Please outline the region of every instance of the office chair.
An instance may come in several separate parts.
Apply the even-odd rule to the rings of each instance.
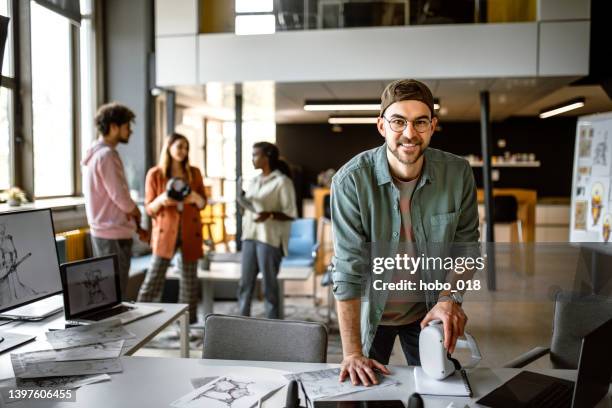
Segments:
[[[494,224],[507,224],[516,226],[518,241],[523,243],[523,234],[522,223],[518,216],[518,203],[516,197],[512,195],[495,195],[493,198],[493,212]],[[483,226],[483,232],[480,237],[486,237],[486,230],[489,226],[488,220],[485,219]]]
[[[205,317],[203,348],[203,358],[210,359],[295,362],[326,363],[328,334],[325,325],[319,323],[300,321],[277,320],[214,314],[210,314]]]
[[[536,347],[505,364],[505,368],[521,368],[549,353],[550,360],[554,369],[577,369],[582,338],[591,331],[612,318],[612,299],[606,296],[592,295],[580,296],[572,292],[560,292],[556,295],[553,322],[553,330],[550,347]]]
[[[290,235],[288,245],[288,254],[281,260],[281,268],[285,269],[296,268],[309,268],[313,269],[313,274],[319,245],[317,241],[317,224],[315,219],[305,218],[300,218],[292,221]],[[306,297],[312,297],[315,307],[317,299],[316,296],[317,292],[316,287],[316,275],[313,279],[313,291],[312,295],[306,295]]]

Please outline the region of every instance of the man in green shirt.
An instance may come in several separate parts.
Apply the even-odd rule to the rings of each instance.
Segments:
[[[477,243],[479,238],[476,191],[473,173],[467,161],[457,156],[427,146],[438,123],[434,113],[432,94],[425,84],[414,80],[399,80],[388,85],[381,96],[381,111],[377,123],[378,132],[385,138],[385,145],[357,155],[341,168],[333,178],[331,207],[334,241],[333,278],[343,350],[343,358],[340,381],[350,377],[353,384],[378,384],[374,370],[389,374],[386,367],[395,339],[398,335],[409,365],[419,365],[418,336],[422,327],[438,318],[444,325],[445,349],[453,353],[457,338],[463,334],[467,318],[461,307],[462,298],[459,293],[447,291],[426,291],[424,301],[405,301],[401,294],[364,287],[364,274],[369,273],[370,258],[364,248],[368,245],[397,245],[405,241],[417,246],[433,243]]]

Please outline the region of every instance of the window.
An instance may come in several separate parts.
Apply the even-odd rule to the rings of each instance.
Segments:
[[[0,191],[9,188],[12,184],[11,168],[12,162],[11,152],[12,136],[12,113],[13,93],[11,81],[12,73],[13,69],[12,64],[12,22],[9,22],[8,35],[5,46],[4,55],[1,74],[2,78],[0,90]],[[0,15],[11,17],[11,11],[9,7],[9,0],[0,0]]]
[[[11,185],[11,170],[10,165],[11,161],[10,148],[10,124],[12,115],[11,114],[9,95],[11,91],[4,87],[0,87],[0,92],[0,190],[8,189]]]
[[[61,196],[74,194],[73,114],[72,99],[73,85],[71,43],[71,23],[65,18],[31,1],[32,102],[33,118],[34,176],[34,195],[38,197]]]
[[[275,32],[276,19],[273,13],[273,0],[235,0],[235,7],[236,12],[235,21],[235,34],[241,35],[271,34]]]
[[[81,157],[83,157],[86,151],[90,146],[96,135],[93,120],[95,113],[96,100],[95,85],[94,53],[95,39],[92,19],[93,9],[92,0],[80,0],[80,6],[82,15],[80,31],[79,47],[80,73],[80,107],[81,113],[80,117],[81,143]]]

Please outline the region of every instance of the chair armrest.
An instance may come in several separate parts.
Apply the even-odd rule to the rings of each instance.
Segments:
[[[527,365],[545,355],[550,353],[550,348],[538,346],[516,358],[503,365],[504,368],[522,368]]]

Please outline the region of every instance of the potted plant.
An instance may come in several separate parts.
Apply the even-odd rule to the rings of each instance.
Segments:
[[[28,201],[24,191],[17,187],[12,187],[2,192],[2,200],[7,202],[9,206],[19,206],[24,203],[27,203]]]

